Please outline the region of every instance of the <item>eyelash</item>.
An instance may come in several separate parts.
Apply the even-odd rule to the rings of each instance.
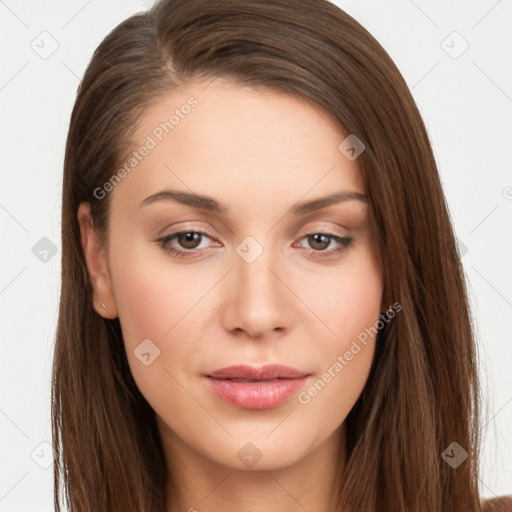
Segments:
[[[174,257],[184,258],[191,257],[198,249],[188,249],[180,250],[173,248],[169,248],[167,244],[181,234],[191,233],[205,235],[209,238],[213,238],[212,234],[206,230],[180,230],[182,231],[177,231],[156,240],[165,252]],[[330,233],[318,231],[314,231],[303,235],[299,240],[315,235],[322,235],[329,238],[329,243],[332,239],[340,245],[337,249],[332,249],[328,251],[324,250],[307,249],[309,255],[317,255],[321,257],[328,257],[342,252],[352,245],[354,239],[350,237],[341,237]]]

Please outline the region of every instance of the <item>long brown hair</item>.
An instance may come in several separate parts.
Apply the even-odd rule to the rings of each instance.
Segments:
[[[473,512],[482,510],[478,494],[479,413],[480,403],[475,343],[464,276],[448,211],[427,132],[404,78],[382,46],[353,18],[326,0],[161,0],[147,12],[134,15],[116,27],[96,49],[80,85],[71,118],[65,156],[62,207],[62,283],[52,382],[52,421],[55,455],[55,509],[65,499],[70,512],[163,512],[166,504],[167,468],[153,410],[140,393],[129,370],[119,319],[108,320],[99,316],[92,307],[92,290],[82,249],[77,213],[80,202],[90,202],[95,228],[108,245],[109,195],[100,200],[93,191],[108,181],[133,146],[137,123],[147,107],[189,80],[222,77],[242,85],[267,87],[305,100],[329,112],[344,133],[356,135],[366,146],[358,161],[365,178],[379,257],[384,273],[384,298],[387,305],[399,301],[403,310],[379,333],[373,366],[363,392],[346,419],[347,435],[346,467],[339,479],[339,509],[379,512]],[[455,441],[469,456],[455,469],[441,455]]]

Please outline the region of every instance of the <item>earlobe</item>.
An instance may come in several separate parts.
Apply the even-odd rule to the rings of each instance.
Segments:
[[[93,289],[93,306],[100,316],[108,319],[112,319],[118,316],[117,308],[108,271],[104,248],[99,237],[94,228],[89,203],[81,203],[78,210],[77,218],[80,226],[81,236],[81,243],[88,271],[89,276]]]

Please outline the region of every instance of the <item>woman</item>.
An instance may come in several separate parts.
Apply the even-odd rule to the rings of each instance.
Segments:
[[[478,468],[480,402],[475,347],[462,269],[436,165],[421,116],[399,71],[379,43],[350,16],[326,0],[241,1],[160,0],[149,12],[133,16],[114,29],[96,49],[79,89],[69,129],[64,170],[62,233],[62,289],[53,376],[53,432],[58,461],[54,468],[56,509],[62,487],[70,511],[286,510],[331,511],[479,511]]]

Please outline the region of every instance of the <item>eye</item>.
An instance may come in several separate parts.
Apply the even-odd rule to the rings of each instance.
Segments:
[[[341,252],[349,247],[352,243],[353,239],[349,237],[343,237],[330,233],[316,232],[318,233],[309,233],[303,236],[301,240],[306,240],[310,248],[310,254],[321,253],[325,253],[325,255],[329,255]],[[331,246],[331,250],[326,250],[326,249]],[[304,247],[300,243],[299,246]]]
[[[166,252],[174,256],[181,257],[187,257],[191,253],[198,249],[202,249],[205,247],[200,247],[202,241],[206,238],[211,238],[212,235],[206,231],[185,230],[175,232],[158,239],[157,241]],[[176,242],[176,244],[172,246],[172,242]]]

